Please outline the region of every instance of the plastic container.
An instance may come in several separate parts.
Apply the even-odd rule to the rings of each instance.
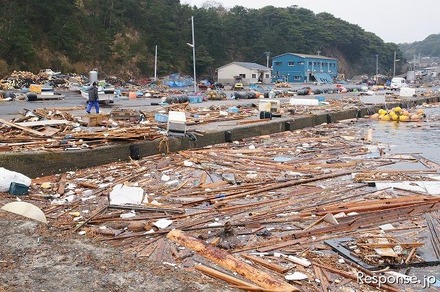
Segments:
[[[239,109],[235,106],[231,107],[229,107],[227,111],[230,113],[239,113]]]
[[[162,122],[164,123],[168,122],[168,115],[163,114],[159,113],[155,113],[155,120],[158,122]]]
[[[12,195],[19,196],[27,195],[29,190],[29,188],[27,185],[15,182],[11,182],[10,187],[8,192]]]
[[[190,103],[201,103],[203,100],[202,96],[188,96],[188,99]]]
[[[318,101],[319,102],[325,102],[325,100],[326,100],[324,96],[315,96],[315,97]]]
[[[189,103],[199,103],[201,102],[199,98],[199,96],[190,96],[188,97],[189,99]]]
[[[35,84],[31,84],[29,87],[29,91],[33,93],[39,93],[37,94],[41,93],[42,89],[42,86],[40,85]]]
[[[90,70],[92,71],[89,71],[89,83],[92,84],[93,82],[97,82],[98,80],[98,72],[94,70]]]
[[[270,119],[271,121],[272,117],[272,113],[270,112],[265,111],[261,111],[260,114],[260,119]]]
[[[129,92],[129,99],[132,100],[137,98],[137,93],[135,92]]]

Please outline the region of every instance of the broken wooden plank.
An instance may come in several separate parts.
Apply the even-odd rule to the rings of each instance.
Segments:
[[[66,173],[63,173],[61,176],[59,183],[58,189],[57,192],[58,194],[63,195],[65,191],[65,187],[66,183],[67,175]]]
[[[359,276],[342,270],[315,262],[313,262],[313,266],[316,266],[324,270],[327,270],[332,273],[345,277],[345,278],[353,280],[359,283]],[[396,288],[386,284],[376,283],[373,281],[365,281],[365,284],[378,288],[382,288],[388,291],[397,292],[400,291]]]
[[[78,182],[78,186],[92,189],[99,189],[99,185],[96,184],[83,181],[79,181],[81,182]]]
[[[71,123],[70,121],[66,120],[39,120],[41,121],[24,122],[14,123],[17,125],[25,127],[41,126],[45,126],[62,125]]]
[[[187,235],[183,232],[179,230],[173,229],[167,234],[167,238],[180,244],[196,252],[226,269],[237,273],[256,284],[267,289],[272,289],[272,291],[298,291],[298,289],[284,281],[273,277],[270,275],[255,268],[248,264],[237,259],[225,251],[209,245],[191,236]]]
[[[2,123],[11,127],[13,127],[29,133],[42,137],[46,135],[45,134],[35,130],[22,126],[16,124],[11,122],[9,122],[5,120],[0,118],[0,123]]]
[[[246,287],[246,289],[261,289],[260,287],[256,286],[253,284],[249,283],[237,278],[224,273],[201,264],[197,264],[194,268],[212,277],[222,280],[226,282],[234,285],[238,285],[241,287]]]
[[[409,253],[405,261],[405,264],[408,264],[411,260],[414,255],[415,255],[416,251],[416,247],[413,247]]]
[[[416,242],[412,243],[357,243],[357,245],[361,247],[374,248],[393,248],[396,246],[400,246],[403,248],[416,247],[420,247],[424,245],[424,243],[420,242]]]
[[[245,254],[240,255],[245,258],[261,265],[276,272],[283,274],[290,270],[292,268],[287,267],[283,267],[279,265],[269,262],[259,257],[251,255]]]
[[[382,210],[372,211],[368,213],[341,218],[346,220],[345,222],[335,225],[309,230],[293,232],[293,238],[297,238],[334,232],[340,232],[354,230],[362,226],[366,226],[370,224],[381,224],[387,220],[391,220],[406,216],[413,216],[431,212],[440,209],[440,198],[433,198],[423,203],[419,203],[392,208],[388,210]]]
[[[330,285],[328,280],[324,274],[321,268],[315,265],[313,267],[315,274],[316,277],[320,284],[322,288],[322,291],[329,291],[329,289]]]

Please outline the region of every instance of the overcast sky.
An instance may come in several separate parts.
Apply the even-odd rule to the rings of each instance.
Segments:
[[[374,33],[386,42],[404,43],[424,40],[429,34],[440,34],[440,0],[427,0],[409,1],[387,0],[371,0],[367,1],[351,0],[320,0],[276,0],[215,0],[214,2],[221,3],[224,7],[229,8],[238,5],[249,8],[261,8],[268,5],[272,5],[276,7],[287,7],[292,5],[296,5],[311,10],[316,13],[323,12],[327,12],[350,23],[358,25],[367,31]],[[201,7],[207,0],[181,0],[181,4],[187,4],[194,5]]]

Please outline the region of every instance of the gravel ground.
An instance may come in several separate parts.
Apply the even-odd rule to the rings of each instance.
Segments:
[[[73,234],[69,232],[50,227],[0,210],[1,247],[0,252],[0,291],[145,291],[232,291],[222,282],[215,281],[196,272],[186,271],[180,268],[168,266],[125,254],[119,250]]]

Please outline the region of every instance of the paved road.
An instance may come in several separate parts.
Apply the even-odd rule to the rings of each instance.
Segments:
[[[42,100],[30,102],[23,100],[16,100],[9,102],[0,102],[0,118],[10,120],[19,117],[27,110],[31,111],[38,108],[55,108],[76,107],[85,106],[84,100],[79,93],[71,92],[59,92],[65,95],[65,98],[61,100]],[[158,111],[164,108],[162,106],[152,105],[161,102],[161,100],[157,98],[138,98],[134,100],[129,100],[125,98],[115,99],[115,103],[111,106],[102,106],[102,112],[109,112],[114,108],[126,108],[141,109],[145,111]],[[226,107],[247,104],[256,103],[259,101],[255,99],[242,99],[236,100],[232,98],[234,91],[225,90],[224,92],[228,98],[227,100],[213,101],[208,101],[201,103],[197,103],[191,104],[191,106],[198,107],[208,107],[214,105],[224,106]],[[85,110],[73,110],[72,114],[81,115],[85,114]],[[312,89],[319,88],[327,88],[334,85],[321,86],[311,85]],[[305,86],[303,85],[294,85],[290,90],[294,90]],[[322,94],[325,96],[336,98],[337,94]],[[267,90],[275,87],[271,85],[262,86]],[[280,98],[280,102],[287,102],[290,98]],[[288,88],[281,88],[277,90],[288,91]]]
[[[28,110],[31,111],[38,108],[53,108],[80,107],[71,111],[72,114],[81,116],[85,114],[85,102],[79,93],[71,92],[60,92],[66,96],[61,100],[47,100],[30,102],[23,100],[16,100],[9,102],[0,102],[0,118],[11,120],[20,116]],[[102,112],[109,113],[113,108],[140,109],[144,111],[159,111],[164,108],[158,104],[162,100],[157,98],[138,98],[134,100],[130,100],[126,98],[115,99],[115,104],[108,106],[102,106]],[[225,107],[250,104],[258,104],[258,99],[231,99],[231,94],[233,97],[233,91],[224,90],[229,99],[217,101],[207,101],[200,103],[192,103],[191,106],[196,107],[208,107],[215,105]],[[350,92],[343,94],[338,94],[334,93],[328,94],[318,94],[328,99],[338,99],[358,96],[359,92]],[[314,89],[319,88],[323,89],[331,86],[335,87],[335,85],[307,85]],[[278,90],[293,90],[304,87],[304,83],[299,85],[294,85],[291,89],[283,88]],[[278,98],[281,102],[288,102],[290,97]],[[302,96],[302,98],[313,98],[313,96]],[[351,87],[359,88],[358,84]],[[269,85],[264,88],[274,88]]]

